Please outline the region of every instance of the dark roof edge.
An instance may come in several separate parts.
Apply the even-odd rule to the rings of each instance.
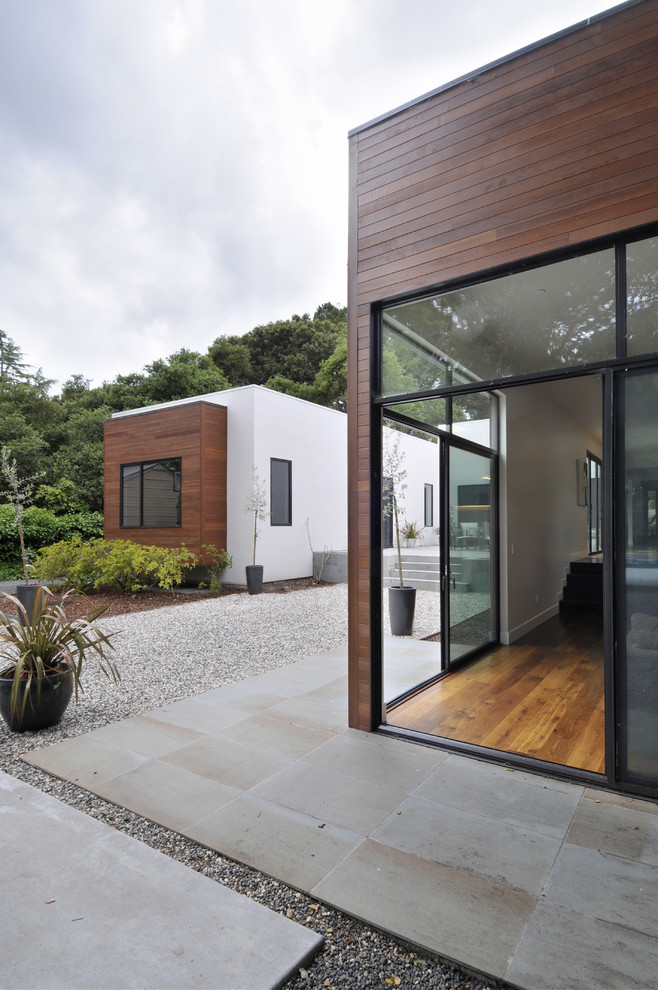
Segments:
[[[463,75],[368,121],[348,131],[348,139],[383,121],[391,118],[409,109],[433,98],[439,94],[523,55],[613,15],[620,11],[640,4],[645,0],[625,0],[623,2],[526,46]]]

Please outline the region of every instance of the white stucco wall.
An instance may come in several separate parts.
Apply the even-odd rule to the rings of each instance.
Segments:
[[[269,501],[270,483],[270,458],[278,458],[292,462],[292,525],[272,526],[269,521],[260,522],[255,562],[263,565],[265,582],[312,575],[312,552],[306,525],[307,521],[314,550],[345,550],[347,546],[347,418],[345,414],[258,386],[248,386],[231,394],[223,393],[228,410],[228,461],[227,548],[234,560],[233,568],[224,576],[227,582],[244,583],[244,566],[252,560],[253,516],[244,513],[244,503],[251,486],[252,466],[256,467],[260,479],[265,482]],[[249,446],[249,432],[254,444]]]

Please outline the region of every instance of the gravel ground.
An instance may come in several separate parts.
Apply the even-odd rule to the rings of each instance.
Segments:
[[[80,705],[71,704],[58,726],[36,733],[13,734],[0,724],[0,769],[130,835],[211,878],[324,935],[326,945],[310,965],[287,984],[287,990],[400,987],[433,990],[479,990],[504,986],[468,975],[435,957],[428,957],[367,926],[245,866],[233,862],[177,834],[23,763],[20,754],[204,691],[331,649],[346,641],[347,588],[342,584],[277,595],[248,596],[243,594],[108,618],[102,624],[107,631],[117,631],[115,659],[123,677],[118,688],[109,684],[91,664],[87,670]],[[436,596],[419,592],[415,635],[436,633]]]

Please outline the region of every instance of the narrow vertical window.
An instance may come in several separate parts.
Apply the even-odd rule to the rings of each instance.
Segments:
[[[424,486],[424,527],[433,527],[433,484],[426,484]]]
[[[292,506],[291,489],[292,465],[291,461],[271,457],[271,526],[289,526],[292,522]]]

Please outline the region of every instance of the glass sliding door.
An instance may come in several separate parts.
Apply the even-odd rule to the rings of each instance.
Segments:
[[[496,457],[475,452],[445,441],[444,495],[447,513],[445,532],[448,545],[444,552],[443,593],[443,664],[446,671],[474,652],[491,644],[496,638],[496,606],[495,562],[496,550],[495,477]]]
[[[623,461],[617,496],[618,569],[617,573],[619,610],[617,723],[619,735],[619,771],[621,778],[632,783],[658,783],[658,542],[656,528],[658,485],[658,435],[655,424],[658,418],[658,371],[629,372],[624,375],[618,397],[618,416],[622,424],[620,435]]]

